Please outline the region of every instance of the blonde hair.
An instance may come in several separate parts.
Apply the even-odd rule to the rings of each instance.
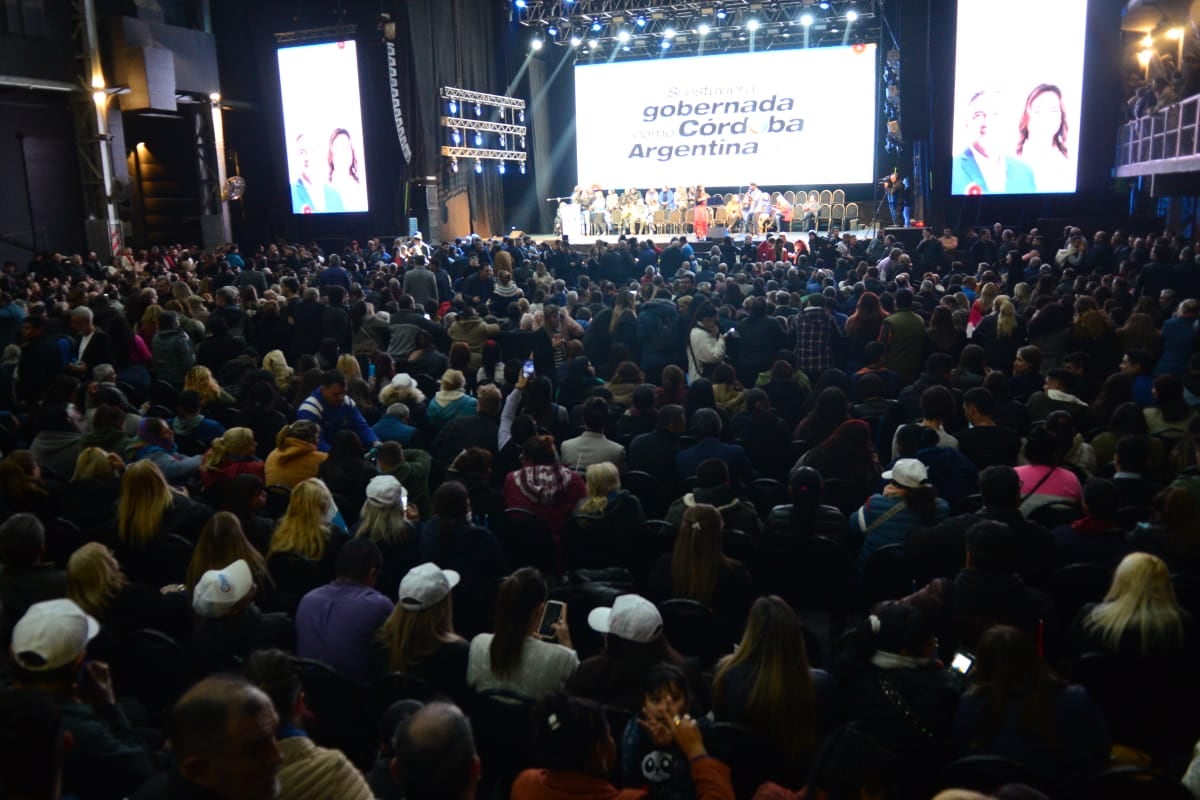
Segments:
[[[392,672],[404,672],[421,657],[431,655],[444,643],[456,641],[461,638],[454,632],[452,610],[452,594],[448,593],[442,600],[427,609],[411,610],[398,603],[378,632],[377,639],[388,651],[388,669]]]
[[[153,461],[143,460],[130,465],[122,477],[120,497],[118,503],[118,534],[123,543],[145,545],[158,535],[164,515],[173,502],[173,492],[158,466]]]
[[[671,565],[673,597],[691,599],[711,608],[721,568],[729,563],[723,552],[723,518],[716,508],[708,504],[697,504],[685,510],[673,550]]]
[[[163,312],[163,308],[157,304],[152,304],[145,309],[139,323],[143,326],[157,330],[159,326],[160,317]]]
[[[365,538],[382,545],[395,544],[405,544],[413,540],[416,532],[404,515],[403,510],[395,506],[385,506],[368,500],[362,505],[356,531],[356,538]]]
[[[985,316],[991,312],[995,300],[999,293],[999,287],[994,283],[988,282],[981,289],[978,296],[978,302],[980,307],[981,313]]]
[[[256,582],[260,586],[273,584],[265,561],[260,553],[247,541],[239,519],[233,513],[222,511],[212,516],[205,525],[197,541],[186,572],[185,583],[189,596],[205,571],[219,569],[239,559],[244,559],[249,566]]]
[[[225,464],[228,458],[242,456],[251,456],[255,454],[257,447],[252,429],[244,427],[235,427],[227,430],[222,436],[218,437],[211,442],[210,450],[205,454],[202,464],[202,470],[216,470]]]
[[[109,453],[98,447],[89,447],[82,450],[77,458],[74,471],[70,479],[71,482],[86,480],[103,480],[115,477],[115,471],[113,465],[109,460]]]
[[[112,601],[129,582],[111,551],[104,545],[98,542],[89,542],[78,549],[70,556],[66,568],[66,596],[87,613],[100,619],[104,617]]]
[[[993,306],[997,314],[997,333],[1002,338],[1011,338],[1015,336],[1018,322],[1014,305],[1006,295],[1000,295],[995,298]]]
[[[607,506],[608,494],[620,488],[620,476],[617,467],[610,462],[601,462],[587,466],[586,474],[587,497],[581,502],[580,511],[588,514],[598,514],[603,513]]]
[[[273,376],[275,384],[280,391],[290,391],[290,382],[294,371],[288,364],[285,356],[281,350],[276,349],[269,352],[263,357],[262,364],[263,369],[270,371]]]
[[[197,365],[188,370],[186,374],[183,389],[198,392],[205,403],[213,402],[219,399],[221,390],[208,367]]]
[[[1156,556],[1136,551],[1124,557],[1115,570],[1111,586],[1103,601],[1090,612],[1084,622],[1084,628],[1087,633],[1097,635],[1108,649],[1116,652],[1127,631],[1137,632],[1142,653],[1147,654],[1157,645],[1182,643],[1184,636],[1182,619],[1166,564]]]
[[[334,503],[331,493],[324,482],[318,478],[309,478],[299,483],[293,488],[287,510],[279,522],[272,536],[268,556],[283,552],[294,552],[318,562],[324,557],[329,538],[326,515]]]
[[[336,364],[336,370],[342,374],[347,380],[355,378],[362,378],[361,367],[356,357],[350,354],[344,354],[338,357]]]

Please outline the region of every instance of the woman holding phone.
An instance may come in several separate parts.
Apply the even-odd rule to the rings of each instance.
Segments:
[[[467,672],[467,683],[476,692],[497,689],[513,691],[537,700],[564,689],[580,662],[570,640],[565,603],[547,604],[548,589],[542,574],[536,568],[522,567],[501,581],[496,600],[494,633],[480,633],[471,641]],[[553,616],[544,621],[549,608]],[[543,640],[542,634],[548,636],[550,641]]]

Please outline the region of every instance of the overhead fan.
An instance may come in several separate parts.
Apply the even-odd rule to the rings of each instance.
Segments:
[[[241,199],[245,192],[246,188],[246,182],[241,176],[235,175],[227,179],[222,186],[221,197],[222,202]]]

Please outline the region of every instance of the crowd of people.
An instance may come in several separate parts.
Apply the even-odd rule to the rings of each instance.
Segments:
[[[1127,797],[1200,797],[1200,764],[1190,764],[1200,729],[1195,612],[1200,611],[1200,267],[1193,245],[1177,236],[996,227],[923,234],[918,246],[852,234],[599,242],[584,253],[559,240],[353,241],[338,253],[310,245],[155,247],[113,258],[49,253],[0,273],[0,635],[6,655],[0,699],[0,786],[12,798],[467,798],[827,798],[1106,797],[1121,780],[1139,781]]]

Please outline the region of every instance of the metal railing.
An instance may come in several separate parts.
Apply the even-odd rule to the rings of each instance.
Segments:
[[[1165,160],[1200,156],[1200,95],[1196,95],[1169,106],[1161,110],[1124,124],[1119,133],[1116,165],[1120,174],[1121,168]]]

